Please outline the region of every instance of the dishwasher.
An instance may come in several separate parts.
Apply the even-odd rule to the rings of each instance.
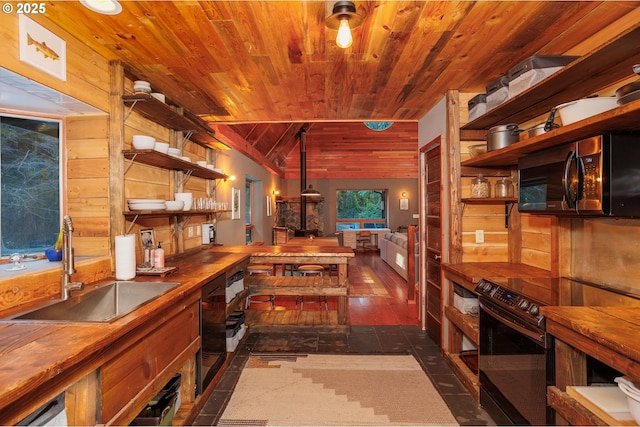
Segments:
[[[16,424],[19,426],[66,426],[68,425],[65,407],[65,394],[61,393],[55,398],[43,405],[31,414]]]

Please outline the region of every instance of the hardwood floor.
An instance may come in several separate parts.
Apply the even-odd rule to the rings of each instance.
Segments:
[[[361,294],[360,289],[367,287],[367,282],[377,280],[383,284],[389,296],[385,297],[375,296],[367,297],[361,296],[348,298],[348,312],[351,325],[418,325],[417,306],[413,301],[407,303],[407,282],[401,277],[383,261],[376,252],[357,252],[355,257],[351,261],[349,266],[371,267],[367,269],[361,269],[359,274],[349,274],[350,285],[352,290],[352,294]],[[295,305],[295,297],[288,297],[278,296],[275,300],[275,308],[271,310],[268,303],[253,303],[246,312],[247,324],[255,327],[259,325],[335,326],[337,323],[335,313],[337,302],[329,297],[329,312],[324,312],[324,304],[313,304],[305,303],[304,311]],[[370,273],[377,277],[367,277]]]

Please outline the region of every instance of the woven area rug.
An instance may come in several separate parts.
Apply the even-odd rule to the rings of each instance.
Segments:
[[[313,355],[271,355],[251,356],[244,367],[234,391],[218,425],[267,426],[279,425],[314,426],[345,426],[436,425],[441,426],[458,425],[454,417],[414,357],[409,355]]]
[[[350,297],[384,297],[389,298],[390,296],[385,287],[370,266],[353,266],[349,266]]]

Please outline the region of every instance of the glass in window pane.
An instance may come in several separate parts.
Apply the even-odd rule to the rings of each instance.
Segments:
[[[336,193],[337,207],[337,219],[386,219],[385,201],[386,197],[386,190],[338,190]]]
[[[14,252],[27,253],[40,252],[56,243],[60,227],[60,122],[36,118],[0,116],[0,178],[1,182],[0,203],[1,239],[2,245],[1,256],[7,256]]]

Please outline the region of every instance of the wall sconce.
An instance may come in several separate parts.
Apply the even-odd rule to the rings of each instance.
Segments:
[[[347,48],[351,45],[353,40],[351,30],[360,26],[363,20],[362,16],[356,13],[355,4],[350,1],[339,1],[334,4],[331,16],[327,17],[325,23],[328,28],[337,29],[338,33],[336,39],[336,44],[341,48]]]
[[[273,190],[272,194],[275,196],[278,196],[280,194],[279,190]]]
[[[407,192],[403,192],[401,193],[401,197],[399,200],[399,209],[402,210],[408,210],[409,208],[409,199],[407,198],[408,194]]]

